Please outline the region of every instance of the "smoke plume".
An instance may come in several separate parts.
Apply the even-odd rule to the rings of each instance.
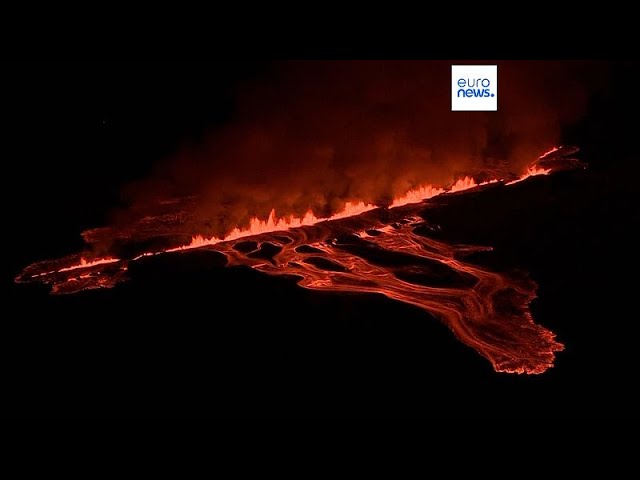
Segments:
[[[493,175],[497,172],[521,173],[524,166],[558,142],[561,126],[581,115],[596,77],[597,66],[580,62],[346,61],[275,62],[260,79],[238,86],[233,119],[223,128],[210,132],[200,144],[191,144],[159,166],[153,176],[128,190],[130,208],[115,217],[120,226],[169,211],[174,199],[190,198],[189,202],[180,201],[186,232],[220,235],[247,222],[250,217],[266,218],[273,207],[279,215],[301,215],[310,209],[320,218],[342,208],[347,200],[384,204],[410,189],[426,183],[446,186],[462,175]],[[450,68],[451,64],[498,64],[498,112],[450,112]]]

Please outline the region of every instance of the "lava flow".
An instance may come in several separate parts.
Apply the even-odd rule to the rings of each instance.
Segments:
[[[207,248],[225,254],[229,266],[246,265],[269,275],[293,275],[300,278],[299,285],[308,289],[350,292],[378,293],[394,300],[416,306],[434,315],[450,328],[459,340],[473,348],[491,362],[496,371],[535,374],[544,372],[554,364],[555,352],[564,349],[552,332],[534,323],[528,308],[537,287],[532,280],[517,280],[505,274],[492,272],[464,260],[469,253],[491,250],[487,247],[451,245],[428,238],[422,234],[427,224],[421,215],[427,199],[440,195],[460,192],[484,186],[508,186],[537,175],[545,175],[557,170],[578,166],[579,162],[569,156],[577,150],[564,147],[547,152],[534,162],[523,175],[477,182],[473,177],[463,177],[448,188],[429,186],[419,187],[393,200],[388,208],[360,202],[347,204],[344,210],[328,218],[317,218],[311,211],[302,217],[277,218],[273,210],[267,220],[252,219],[247,228],[236,228],[223,238],[193,235],[191,242],[171,247],[160,247],[151,251],[141,251],[121,259],[111,256],[89,260],[79,255],[31,264],[16,278],[17,282],[39,281],[51,285],[53,293],[72,293],[87,289],[109,287],[126,278],[129,264],[147,257],[174,252],[182,255],[195,248]],[[170,236],[170,230],[162,232],[164,237]]]

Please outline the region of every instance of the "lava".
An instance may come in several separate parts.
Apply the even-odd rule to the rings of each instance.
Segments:
[[[396,227],[378,225],[368,233],[361,231],[344,240],[335,239],[331,228],[295,229],[286,232],[287,242],[269,234],[262,235],[254,252],[239,252],[234,241],[220,243],[214,248],[226,256],[230,265],[246,265],[270,275],[294,275],[300,277],[299,285],[307,289],[341,292],[378,293],[397,301],[416,306],[434,315],[452,330],[458,339],[488,359],[497,372],[539,374],[552,367],[556,352],[563,350],[563,345],[555,340],[554,333],[533,322],[528,306],[535,295],[536,284],[531,281],[516,280],[506,275],[491,272],[463,261],[460,257],[475,251],[485,251],[487,247],[453,246],[415,234],[416,228],[424,225],[422,218],[409,215],[402,218]],[[252,254],[260,251],[266,244],[278,246],[279,252],[267,259]],[[396,257],[401,257],[402,261],[396,263]]]
[[[100,258],[88,261],[83,257],[81,257],[80,262],[77,264],[67,267],[59,269],[58,272],[62,272],[69,271],[77,269],[88,268],[99,265],[114,263],[119,262],[121,259],[110,257]]]
[[[419,214],[428,199],[441,195],[457,193],[489,185],[512,185],[534,176],[547,175],[554,171],[554,162],[569,168],[578,164],[577,160],[565,157],[577,150],[554,147],[536,160],[522,175],[478,181],[471,176],[463,176],[448,187],[425,185],[417,187],[394,199],[386,208],[363,202],[346,203],[344,209],[329,217],[317,218],[311,210],[301,217],[278,217],[272,209],[266,221],[253,217],[245,228],[237,227],[222,237],[194,235],[189,243],[172,247],[162,247],[127,258],[110,256],[87,259],[85,255],[35,263],[29,266],[16,278],[17,282],[39,281],[52,285],[52,293],[71,293],[94,288],[109,288],[126,278],[129,263],[156,255],[202,248],[213,249],[225,255],[229,265],[246,265],[269,275],[293,275],[300,278],[299,285],[308,289],[350,292],[378,293],[394,300],[416,306],[435,316],[451,329],[458,339],[487,358],[498,372],[538,374],[553,366],[555,353],[564,349],[552,332],[533,322],[528,306],[535,295],[536,285],[533,281],[516,280],[503,273],[495,273],[464,261],[464,256],[470,252],[491,250],[485,247],[451,245],[433,240],[418,233],[426,224]],[[257,246],[251,252],[236,247],[241,240],[251,236]],[[386,211],[384,222],[375,210]],[[74,274],[77,269],[82,269],[82,275]],[[171,235],[170,227],[164,235]]]
[[[515,180],[505,183],[505,185],[511,185],[525,180],[531,177],[541,175],[547,175],[551,173],[551,169],[547,169],[536,166],[529,166],[527,172]]]
[[[276,218],[274,209],[272,209],[266,222],[255,217],[250,220],[249,227],[244,229],[236,228],[223,238],[213,237],[208,238],[200,235],[194,236],[189,244],[169,249],[165,252],[171,252],[199,248],[210,245],[214,245],[221,242],[235,240],[249,236],[257,235],[270,232],[283,231],[304,226],[308,226],[327,221],[340,219],[358,215],[379,207],[361,202],[355,203],[347,202],[343,210],[327,218],[317,218],[312,211],[308,211],[303,217],[296,217],[292,216],[280,218]]]

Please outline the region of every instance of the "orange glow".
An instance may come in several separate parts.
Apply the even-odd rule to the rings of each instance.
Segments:
[[[467,176],[457,180],[448,191],[452,193],[467,190],[473,188],[477,186],[477,184],[473,178]]]
[[[457,180],[452,186],[447,189],[430,185],[425,185],[412,190],[401,196],[394,199],[389,208],[393,208],[409,204],[422,202],[424,200],[446,193],[455,193],[471,189],[480,186],[496,183],[502,180],[494,179],[478,183],[471,177],[467,176]]]
[[[321,222],[340,219],[358,215],[376,208],[378,208],[374,205],[361,202],[355,203],[347,202],[343,210],[327,218],[317,218],[310,209],[303,217],[296,217],[292,216],[286,217],[276,218],[274,209],[272,209],[267,220],[261,220],[254,216],[250,221],[248,228],[241,229],[236,227],[228,235],[223,238],[213,236],[208,238],[201,235],[194,236],[190,244],[166,250],[168,252],[187,250],[216,244],[225,241],[230,241],[254,235],[271,232],[281,231],[304,226],[310,226]],[[147,253],[140,256],[148,255]]]
[[[220,243],[260,234],[287,230],[305,226],[311,226],[321,222],[341,219],[356,216],[380,207],[360,201],[354,203],[346,201],[344,209],[329,217],[323,218],[316,217],[310,209],[303,217],[290,216],[277,218],[273,208],[265,221],[255,217],[251,218],[248,227],[244,228],[237,227],[224,237],[208,237],[196,234],[188,244],[155,252],[147,252],[134,257],[134,261],[147,256],[151,256],[167,252],[174,252],[195,249]],[[494,179],[478,183],[471,176],[465,176],[455,181],[448,189],[428,184],[408,191],[403,195],[394,198],[388,208],[393,208],[420,202],[443,194],[461,192],[485,185],[501,182],[503,179]],[[108,257],[89,261],[81,257],[80,263],[57,270],[39,273],[31,277],[45,276],[53,273],[92,267],[98,265],[118,262],[120,259]],[[533,176],[550,174],[551,170],[530,165],[527,171],[515,180],[505,183],[505,185],[512,185]],[[539,157],[541,159],[557,151],[558,147],[554,147]]]
[[[138,255],[131,260],[135,261],[144,257],[146,257],[160,254],[161,252],[149,252]]]
[[[28,267],[15,281],[41,281],[52,285],[52,293],[71,293],[94,288],[110,288],[126,277],[129,264],[144,257],[208,246],[227,257],[227,265],[244,265],[270,275],[293,275],[300,278],[299,285],[307,289],[381,294],[391,299],[420,308],[438,318],[451,329],[458,339],[488,359],[497,372],[540,374],[553,366],[556,353],[564,348],[552,332],[534,322],[528,307],[535,294],[535,282],[491,271],[463,260],[459,252],[488,251],[489,247],[459,246],[437,241],[417,233],[415,226],[424,223],[422,201],[441,195],[467,191],[488,184],[512,185],[534,176],[551,174],[552,168],[540,168],[536,160],[521,176],[509,181],[502,177],[480,182],[470,176],[459,178],[448,187],[423,185],[393,199],[389,209],[411,204],[416,206],[363,217],[356,222],[326,224],[319,228],[309,228],[319,223],[353,217],[381,207],[365,202],[347,202],[342,210],[327,218],[316,217],[310,209],[305,215],[277,217],[273,208],[265,220],[253,216],[246,227],[236,227],[225,236],[217,237],[193,236],[190,243],[170,249],[160,248],[125,259],[107,257],[90,260],[74,256],[54,261],[39,262]],[[256,249],[266,242],[277,245],[277,252],[270,257],[242,254],[244,250],[235,248],[239,239],[263,234],[255,240]],[[392,262],[380,264],[376,253],[389,254],[401,253],[404,259],[414,258],[416,264],[408,268],[402,261],[397,265]],[[71,271],[119,262],[119,267],[64,274]],[[541,160],[559,149],[554,148],[537,159]],[[352,234],[345,240],[338,238],[347,230]],[[276,236],[264,235],[271,232],[285,232]],[[504,297],[508,297],[508,308],[503,308]],[[440,280],[434,286],[424,280]],[[169,229],[163,235],[176,233]],[[544,164],[554,164],[549,158]]]
[[[165,252],[173,252],[193,249],[217,244],[221,242],[231,241],[254,235],[285,230],[305,226],[310,226],[322,222],[341,219],[358,215],[379,207],[372,204],[366,204],[362,201],[356,203],[346,202],[343,210],[327,218],[317,218],[310,209],[303,217],[290,216],[277,218],[273,208],[265,221],[256,217],[252,217],[247,228],[236,227],[227,235],[223,237],[207,237],[200,235],[194,236],[189,244],[165,250]],[[388,208],[392,208],[420,202],[445,193],[456,193],[503,181],[502,179],[494,179],[478,183],[471,176],[466,176],[457,180],[448,188],[439,187],[428,184],[409,191],[403,195],[394,198]],[[531,165],[525,173],[517,179],[506,183],[506,185],[514,184],[536,175],[545,175],[550,173],[551,169],[544,169]],[[538,158],[543,158],[559,149],[555,147]],[[135,258],[152,255],[154,253],[145,253]]]
[[[394,198],[393,202],[391,203],[390,208],[397,207],[413,203],[418,203],[426,199],[432,198],[447,191],[443,188],[435,187],[431,185],[427,185],[408,191],[405,195]]]
[[[559,150],[559,147],[553,147],[553,148],[546,152],[541,155],[540,155],[539,159],[542,159],[551,154]]]
[[[547,175],[551,173],[551,169],[545,169],[535,166],[530,166],[527,171],[527,172],[517,179],[507,183],[504,185],[511,185],[522,181],[534,176],[543,175]]]
[[[67,267],[57,270],[57,272],[62,272],[79,269],[92,267],[98,265],[114,263],[120,261],[120,259],[111,257],[107,257],[89,261],[82,257],[80,260],[80,263]]]
[[[424,221],[421,217],[410,214],[399,218],[406,220],[399,226],[380,226],[374,229],[378,235],[370,235],[364,231],[354,232],[360,240],[328,241],[334,233],[331,228],[319,229],[311,242],[309,236],[299,229],[292,229],[283,234],[289,240],[284,242],[271,238],[267,241],[276,244],[282,249],[268,261],[238,254],[233,241],[220,244],[214,249],[227,257],[230,266],[237,265],[249,266],[268,275],[294,275],[302,278],[298,283],[302,288],[338,292],[377,293],[399,302],[423,309],[436,317],[449,327],[460,341],[474,349],[492,363],[495,371],[522,374],[541,374],[553,366],[556,352],[563,350],[563,345],[555,339],[555,334],[534,322],[528,309],[529,303],[535,296],[536,285],[532,281],[512,278],[505,274],[493,272],[458,258],[458,252],[487,251],[487,247],[457,246],[434,240],[415,233],[414,226]],[[405,276],[407,269],[405,265],[380,264],[373,252],[391,254],[401,252],[404,258],[413,258],[416,264],[431,265],[424,276]],[[445,287],[434,287],[421,281],[432,275],[434,279],[440,276],[458,280]],[[505,295],[509,295],[509,309],[499,308]],[[329,268],[317,263],[318,258],[325,260]],[[420,272],[420,267],[408,268],[410,273]],[[305,245],[312,248],[311,252],[297,248]]]
[[[343,210],[333,215],[325,220],[335,220],[349,217],[359,215],[368,211],[378,208],[376,205],[368,204],[361,202],[356,203],[346,202],[345,206]]]

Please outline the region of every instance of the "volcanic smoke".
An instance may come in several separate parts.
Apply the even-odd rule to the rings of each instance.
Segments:
[[[269,275],[295,275],[303,288],[332,291],[379,293],[397,301],[417,306],[439,318],[458,338],[490,361],[497,372],[543,373],[554,364],[555,353],[563,348],[552,332],[534,323],[527,306],[535,296],[536,284],[495,273],[465,261],[466,255],[489,247],[451,245],[425,237],[425,209],[431,198],[490,188],[507,188],[530,177],[579,166],[572,148],[554,148],[531,162],[557,135],[560,123],[579,114],[586,93],[566,86],[572,79],[564,65],[547,64],[542,74],[535,64],[500,63],[501,86],[499,112],[450,112],[448,95],[429,95],[435,91],[448,92],[450,62],[317,62],[283,64],[260,82],[240,88],[236,117],[227,127],[190,146],[161,165],[149,179],[129,187],[126,194],[131,207],[117,211],[111,225],[82,233],[89,248],[81,254],[31,264],[16,278],[16,282],[43,282],[56,294],[111,287],[128,278],[130,262],[152,261],[155,255],[188,255],[189,250],[205,248],[225,254],[228,266],[246,265]],[[532,102],[531,88],[540,93]],[[556,82],[546,82],[552,71]]]

